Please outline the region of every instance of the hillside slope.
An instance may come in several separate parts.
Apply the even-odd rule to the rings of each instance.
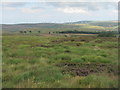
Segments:
[[[81,31],[104,31],[109,30],[116,31],[118,27],[118,25],[117,21],[77,21],[79,22],[64,23],[61,24],[57,23],[43,23],[27,24],[4,24],[2,25],[2,29],[3,33],[8,32],[14,32],[25,31],[29,30],[28,31],[30,30],[35,31],[41,31],[42,33],[46,33],[50,32],[59,31],[76,30]]]

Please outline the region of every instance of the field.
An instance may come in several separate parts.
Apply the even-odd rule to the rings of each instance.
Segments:
[[[118,86],[118,68],[117,70],[118,64],[118,42],[116,37],[98,37],[94,35],[89,35],[91,36],[85,35],[80,35],[76,36],[72,35],[68,36],[62,35],[24,35],[21,34],[17,35],[3,35],[2,47],[3,51],[3,57],[2,55],[3,60],[2,63],[3,63],[2,67],[3,77],[2,84],[3,82],[3,88],[117,88]]]

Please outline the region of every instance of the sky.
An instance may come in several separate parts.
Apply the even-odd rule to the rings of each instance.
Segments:
[[[7,2],[3,2],[0,4],[2,11],[2,15],[1,13],[0,19],[2,24],[10,24],[27,23],[56,23],[73,22],[85,20],[100,21],[118,20],[118,3],[116,2],[8,2],[9,0]]]

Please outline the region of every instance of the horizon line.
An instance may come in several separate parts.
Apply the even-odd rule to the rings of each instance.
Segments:
[[[16,24],[65,24],[70,23],[68,24],[72,23],[79,22],[81,21],[71,21],[69,22],[26,22],[14,23],[0,23],[1,25],[5,24],[3,25],[7,24],[11,24],[9,25]],[[92,21],[90,22],[95,21],[97,21],[100,22],[98,21],[102,22],[115,21],[119,21],[117,20],[80,20],[83,21]]]

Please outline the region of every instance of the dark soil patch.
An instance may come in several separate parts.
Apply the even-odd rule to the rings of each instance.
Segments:
[[[68,41],[71,41],[68,39],[62,39],[60,40],[55,40],[50,42],[55,43],[56,43],[56,44]]]
[[[41,45],[40,47],[48,48],[53,47],[55,46],[51,45]]]
[[[67,53],[71,53],[71,51],[70,50],[66,50],[63,52]]]
[[[32,48],[36,47],[40,47],[49,48],[54,47],[54,45],[37,45],[30,47]]]
[[[106,41],[110,41],[117,42],[119,40],[117,38],[113,37],[99,37],[89,36],[91,37],[87,36],[85,37],[68,37],[56,40],[52,40],[51,43],[57,44],[62,43],[67,41],[76,42],[76,41],[79,42],[87,42],[97,39],[101,39],[99,40],[94,41],[97,43],[101,43]]]
[[[112,74],[117,74],[117,67],[114,66],[110,64],[81,64],[67,63],[61,63],[56,66],[62,67],[62,73],[64,74],[69,73],[73,75],[74,76],[86,76],[90,74],[99,73],[104,73],[102,72]]]
[[[84,42],[88,42],[95,39],[97,37],[78,37],[74,38],[70,37],[65,37],[67,38],[58,39],[60,40],[55,40],[51,41],[51,43],[58,44],[58,43],[62,43],[67,41],[76,42],[76,41],[79,42],[79,41]]]

